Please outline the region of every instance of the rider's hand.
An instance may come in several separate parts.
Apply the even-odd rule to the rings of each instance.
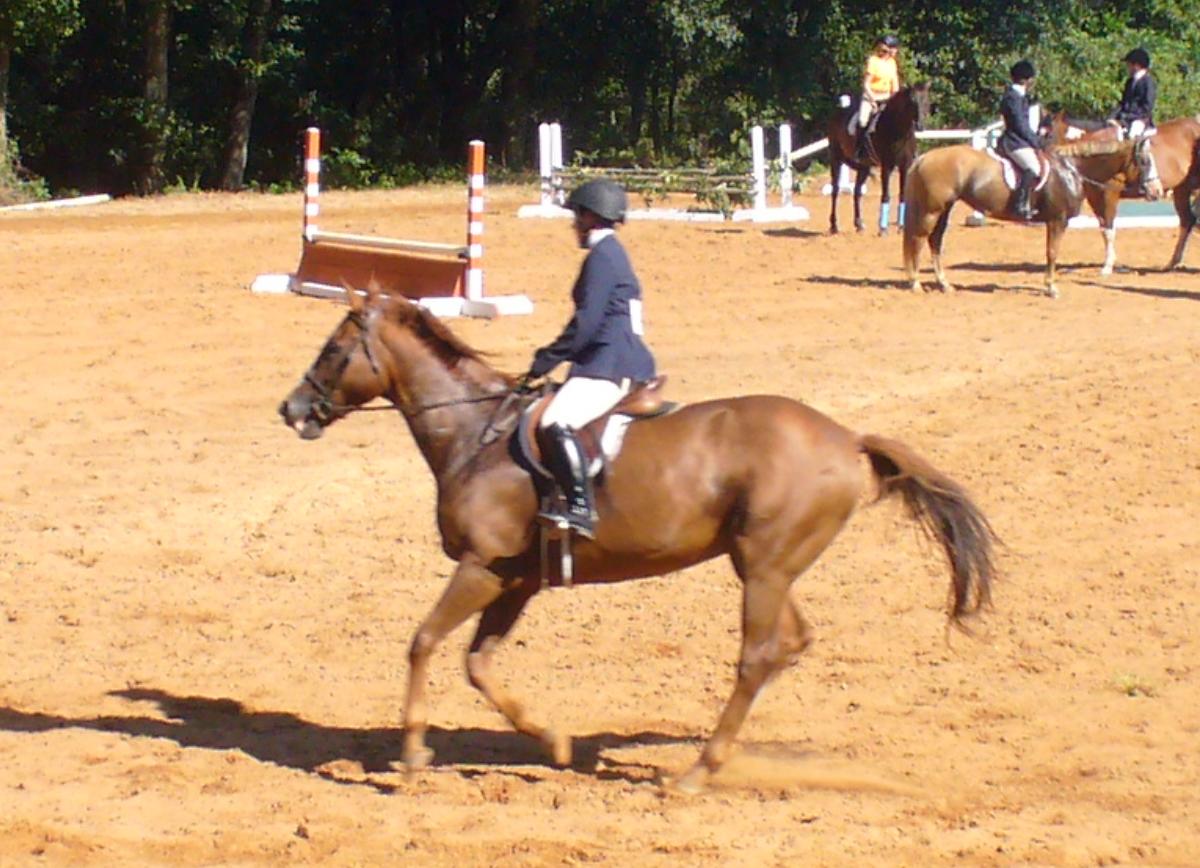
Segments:
[[[534,382],[537,378],[530,373],[526,373],[518,380],[512,390],[518,394],[529,394],[535,391]]]

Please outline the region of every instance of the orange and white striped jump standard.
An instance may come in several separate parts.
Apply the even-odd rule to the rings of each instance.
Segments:
[[[344,297],[344,285],[361,290],[373,282],[384,291],[405,295],[440,316],[490,316],[531,313],[533,303],[525,296],[487,296],[484,291],[483,252],[485,172],[486,156],[483,141],[469,142],[467,168],[468,195],[466,244],[453,244],[321,231],[320,227],[320,130],[308,127],[305,135],[302,252],[296,272],[290,275],[261,275],[251,287],[258,292],[291,292],[320,297]]]

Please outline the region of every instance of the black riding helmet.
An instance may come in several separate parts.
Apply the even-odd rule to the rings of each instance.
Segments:
[[[882,44],[888,48],[898,48],[900,44],[899,38],[892,34],[885,34],[878,37],[876,44]]]
[[[618,184],[608,179],[600,178],[588,181],[571,192],[566,204],[571,211],[586,210],[609,222],[622,223],[626,220],[627,200],[624,189]]]
[[[1128,52],[1123,58],[1123,62],[1136,64],[1145,69],[1149,68],[1151,64],[1151,60],[1149,54],[1144,48],[1138,47]]]
[[[1036,71],[1032,62],[1026,59],[1023,59],[1014,64],[1010,69],[1010,77],[1013,82],[1018,82],[1036,77]]]

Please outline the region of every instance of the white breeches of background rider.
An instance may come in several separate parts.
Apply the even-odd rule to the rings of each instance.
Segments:
[[[1135,138],[1144,134],[1146,127],[1146,122],[1140,119],[1135,119],[1129,123],[1128,134],[1129,138]]]
[[[864,93],[859,105],[857,120],[857,127],[861,128],[866,126],[874,109],[869,98],[868,94]],[[887,101],[890,96],[876,96],[875,100],[878,110],[882,110]]]
[[[1040,173],[1041,167],[1036,151],[1030,147],[1025,147],[1012,150],[1009,155],[1014,163],[1021,168],[1036,174]]]
[[[582,377],[569,377],[556,393],[542,417],[539,427],[545,428],[553,424],[564,425],[577,430],[609,410],[630,390],[629,380],[618,383],[606,379]]]

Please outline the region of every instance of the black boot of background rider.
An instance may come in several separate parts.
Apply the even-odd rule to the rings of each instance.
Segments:
[[[556,523],[561,519],[565,519],[573,531],[589,539],[594,538],[596,518],[591,482],[588,477],[586,456],[575,433],[570,427],[554,424],[545,429],[548,451],[546,465],[554,476],[566,501],[565,515],[542,512],[538,517]]]
[[[868,140],[869,132],[869,125],[863,125],[858,127],[856,132],[855,155],[855,161],[861,164],[865,164],[869,162]]]
[[[1032,220],[1034,215],[1030,202],[1032,190],[1037,180],[1038,174],[1023,168],[1014,204],[1014,211],[1019,218],[1026,221]]]

